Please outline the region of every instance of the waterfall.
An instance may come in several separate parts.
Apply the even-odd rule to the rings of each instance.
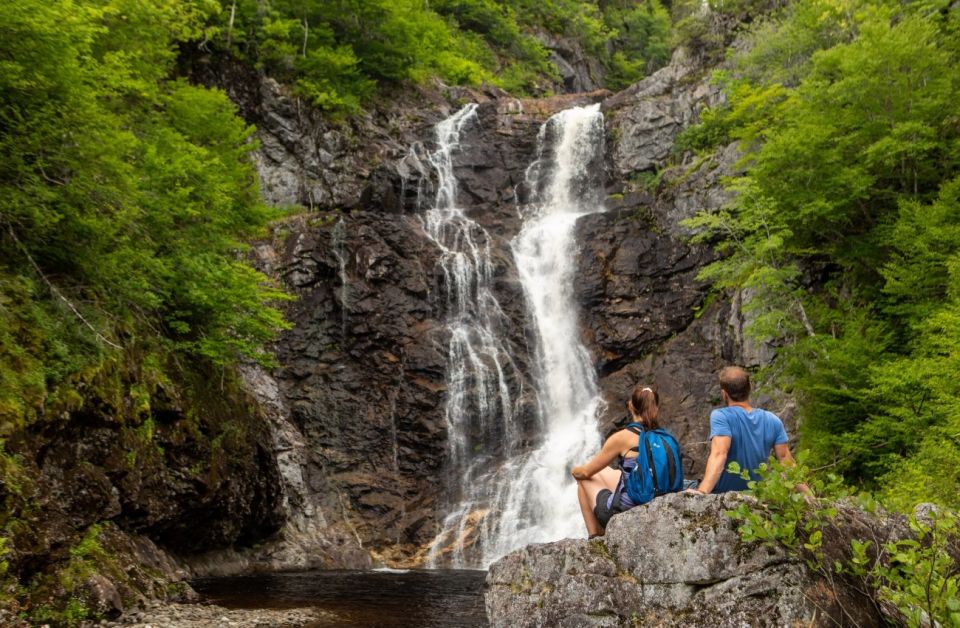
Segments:
[[[584,528],[569,468],[586,460],[601,446],[596,419],[602,403],[592,362],[580,339],[577,307],[572,293],[576,266],[575,222],[581,215],[602,210],[601,191],[597,183],[602,166],[604,131],[599,105],[569,109],[552,116],[542,128],[538,137],[538,157],[527,170],[527,185],[531,192],[531,202],[520,211],[525,222],[511,245],[535,334],[535,378],[539,413],[540,444],[532,451],[520,453],[507,464],[497,533],[483,549],[484,565],[523,545],[584,535]]]
[[[338,262],[338,272],[341,285],[339,295],[341,310],[341,339],[345,340],[347,336],[347,323],[349,307],[349,287],[347,271],[346,228],[346,224],[342,216],[334,227],[331,233],[331,239],[332,251]]]
[[[463,512],[465,516],[448,516],[442,536],[463,535],[468,521],[475,520],[467,511],[473,502],[473,496],[469,488],[478,482],[490,462],[483,450],[490,442],[501,442],[511,437],[513,406],[508,378],[515,368],[501,338],[501,330],[506,318],[493,292],[493,267],[490,250],[491,237],[479,224],[467,217],[458,204],[458,190],[453,163],[454,154],[461,149],[461,136],[465,128],[477,120],[475,104],[470,104],[439,124],[436,130],[437,149],[429,154],[429,161],[437,173],[437,189],[434,207],[424,213],[423,229],[440,249],[438,265],[442,272],[449,337],[447,349],[447,391],[445,418],[448,429],[449,468],[446,475],[456,481],[450,500],[461,502],[457,512]],[[465,564],[463,543],[452,543],[452,554],[443,559],[458,565]],[[440,542],[434,544],[429,562],[434,565],[439,559]]]
[[[425,214],[424,229],[442,251],[439,262],[446,288],[449,332],[446,412],[451,477],[460,484],[429,556],[429,565],[448,564],[458,567],[484,566],[520,546],[584,534],[570,468],[595,452],[600,443],[596,422],[600,401],[594,369],[579,334],[573,290],[576,253],[574,230],[577,217],[602,209],[596,175],[603,156],[603,120],[598,106],[571,109],[553,116],[539,131],[537,156],[526,172],[531,201],[520,209],[524,226],[510,244],[525,296],[535,342],[534,371],[538,405],[538,427],[533,448],[522,446],[511,403],[520,393],[510,389],[510,373],[515,367],[499,335],[506,322],[493,292],[489,234],[458,207],[453,161],[467,127],[476,121],[476,104],[467,106],[437,126],[437,149],[429,156],[438,180],[435,206]]]

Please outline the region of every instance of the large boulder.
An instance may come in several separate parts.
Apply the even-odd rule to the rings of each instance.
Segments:
[[[614,517],[603,540],[569,540],[527,547],[508,555],[489,568],[485,601],[491,626],[670,626],[713,627],[758,625],[781,626],[879,625],[884,622],[872,600],[838,580],[828,581],[820,573],[779,547],[741,541],[736,522],[724,514],[748,497],[737,493],[703,496],[682,493],[668,495]],[[872,531],[903,531],[874,517]]]

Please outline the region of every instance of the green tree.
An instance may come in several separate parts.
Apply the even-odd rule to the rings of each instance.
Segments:
[[[58,388],[111,364],[112,357],[137,345],[139,351],[172,352],[224,366],[246,358],[269,360],[262,347],[284,325],[280,312],[268,304],[283,295],[242,261],[246,241],[261,231],[274,212],[262,205],[250,156],[252,129],[243,123],[225,94],[169,79],[177,52],[175,42],[202,36],[204,23],[217,4],[201,0],[164,0],[146,3],[129,0],[101,0],[94,2],[15,0],[7,4],[0,32],[0,226],[0,334],[4,359],[0,374],[0,416],[7,432],[28,420]]]
[[[957,432],[954,356],[960,343],[949,327],[956,317],[953,276],[960,233],[956,231],[960,137],[954,105],[960,85],[956,41],[957,12],[931,6],[857,2],[829,6],[818,0],[801,0],[757,24],[750,33],[751,48],[733,58],[733,73],[722,78],[729,102],[704,116],[705,125],[684,134],[680,146],[704,151],[716,143],[740,142],[744,174],[727,182],[737,197],[728,209],[691,220],[701,240],[717,242],[727,255],[703,273],[722,287],[747,288],[756,319],[752,333],[782,346],[776,366],[777,384],[793,391],[799,401],[801,442],[812,450],[815,465],[831,465],[855,483],[879,488],[889,502],[902,506],[914,499],[931,499],[956,506],[960,485],[954,473],[935,473],[933,461],[956,469],[960,456],[954,439]]]

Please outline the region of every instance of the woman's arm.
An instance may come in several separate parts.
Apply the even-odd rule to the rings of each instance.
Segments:
[[[634,433],[627,430],[621,430],[609,437],[598,454],[585,464],[575,467],[571,471],[573,477],[579,480],[588,479],[611,463],[620,454],[638,442],[638,436]]]

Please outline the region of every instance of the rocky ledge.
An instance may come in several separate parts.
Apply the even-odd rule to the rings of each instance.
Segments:
[[[829,581],[781,548],[741,541],[736,523],[724,513],[749,497],[738,494],[702,496],[681,493],[664,496],[613,518],[603,540],[569,540],[526,547],[501,559],[491,567],[487,577],[486,608],[491,626],[695,626],[712,627],[758,625],[789,626],[883,625],[880,608],[867,596],[836,579]],[[867,533],[881,542],[909,533],[900,518],[869,515],[852,507],[839,513],[836,522],[838,529],[856,528],[853,534]]]

